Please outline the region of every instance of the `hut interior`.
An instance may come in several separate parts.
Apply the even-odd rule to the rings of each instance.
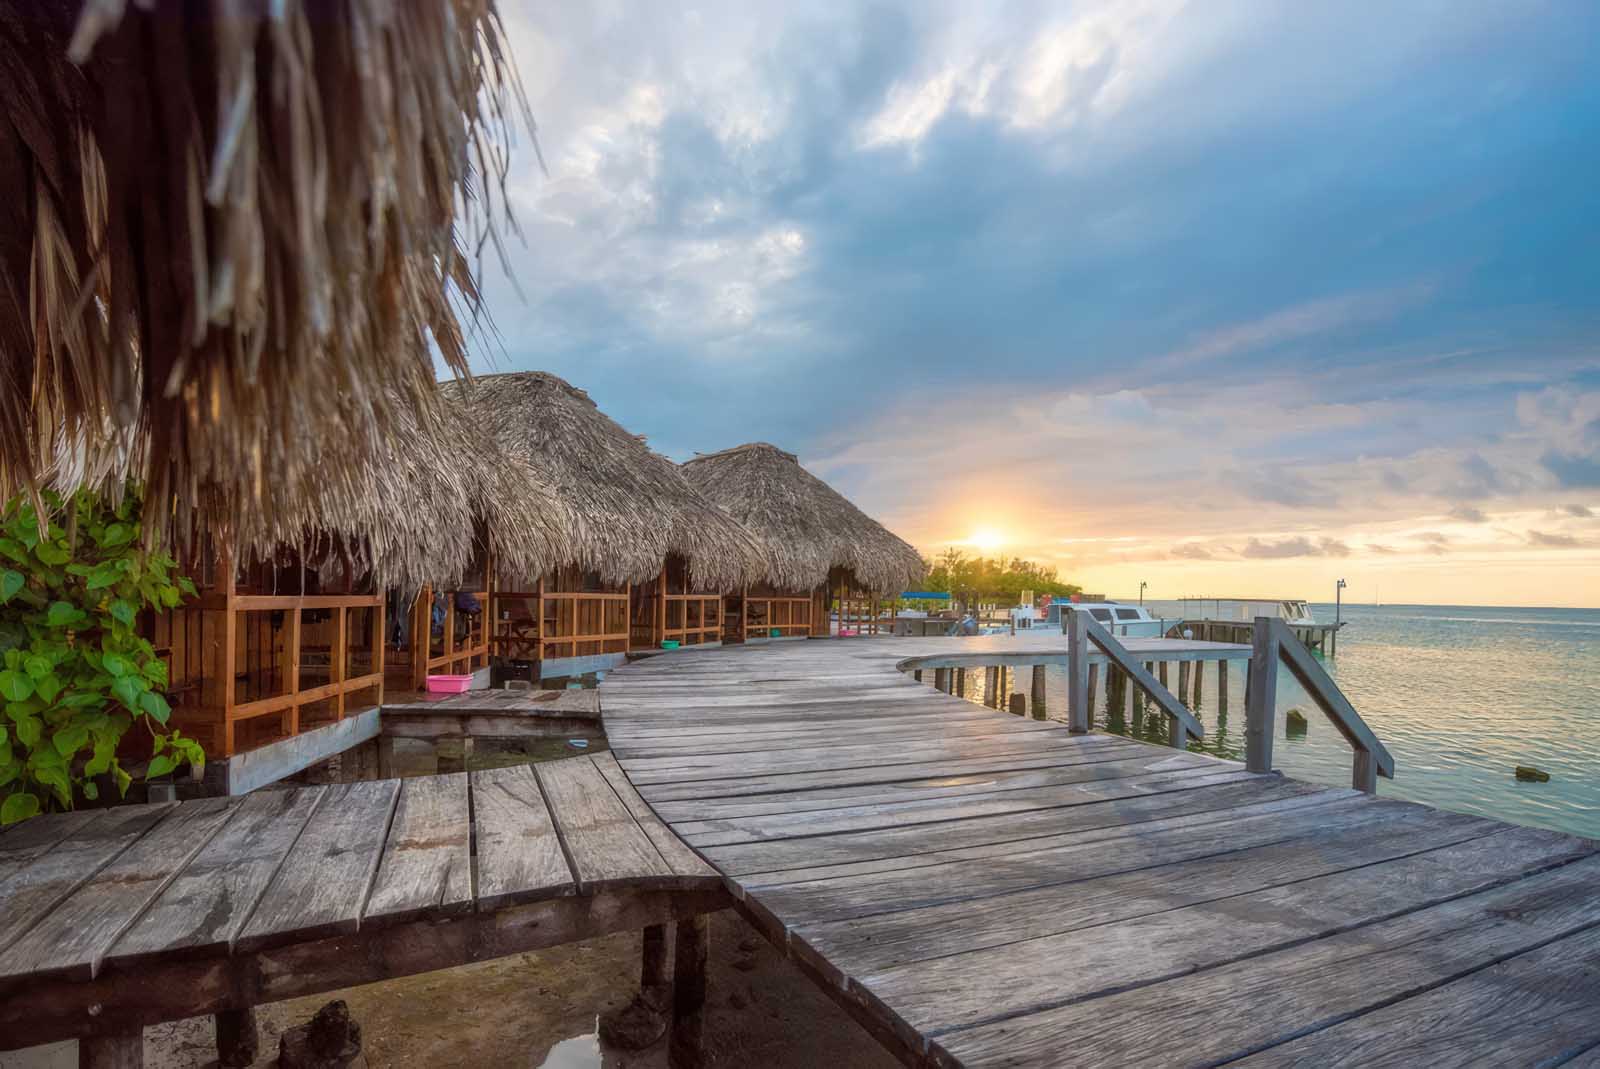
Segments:
[[[679,648],[719,643],[723,640],[722,593],[693,581],[688,563],[680,554],[668,555],[658,576],[634,587],[631,604],[630,649],[661,649],[664,643],[676,643]]]
[[[629,647],[629,607],[631,583],[606,582],[598,573],[568,566],[543,575],[533,589],[497,589],[493,594],[493,625],[492,650],[497,657],[536,680],[543,661],[626,653]]]

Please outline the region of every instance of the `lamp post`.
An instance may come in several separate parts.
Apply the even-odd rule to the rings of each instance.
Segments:
[[[1139,582],[1139,606],[1143,605],[1144,592],[1148,584],[1144,581]]]
[[[1336,626],[1340,624],[1341,620],[1342,606],[1342,591],[1347,585],[1346,579],[1341,578],[1336,581]]]

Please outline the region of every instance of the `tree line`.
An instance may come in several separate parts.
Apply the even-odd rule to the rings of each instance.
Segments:
[[[968,605],[984,601],[1016,604],[1023,591],[1032,591],[1035,596],[1046,594],[1063,597],[1083,592],[1079,585],[1061,581],[1056,568],[1020,558],[993,558],[969,555],[957,548],[951,546],[930,563],[926,590],[949,593],[955,601]]]

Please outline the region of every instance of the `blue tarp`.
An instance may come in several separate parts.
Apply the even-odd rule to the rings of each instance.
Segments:
[[[952,598],[950,593],[932,592],[904,592],[899,596],[903,600],[939,600],[948,601]]]

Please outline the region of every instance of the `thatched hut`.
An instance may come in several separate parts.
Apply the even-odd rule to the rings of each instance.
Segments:
[[[561,502],[548,482],[524,460],[505,453],[484,425],[468,420],[458,400],[442,399],[443,420],[409,417],[391,446],[355,480],[306,497],[294,525],[263,526],[241,541],[214,534],[191,545],[185,565],[201,590],[199,600],[151,620],[151,637],[168,662],[175,721],[219,759],[322,728],[330,729],[327,747],[298,745],[306,753],[334,752],[351,743],[339,733],[341,723],[381,704],[384,688],[419,688],[427,674],[467,674],[487,669],[490,657],[489,602],[494,569],[542,571],[562,560],[567,532]]]
[[[694,458],[680,468],[693,486],[761,539],[768,567],[759,581],[727,597],[725,604],[726,634],[734,640],[829,635],[829,608],[837,608],[842,630],[876,634],[880,604],[924,579],[926,567],[918,552],[800,465],[796,456],[767,443],[752,443]]]
[[[332,498],[389,455],[408,415],[435,404],[433,343],[448,368],[466,371],[466,318],[479,307],[471,250],[492,236],[504,169],[507,110],[521,104],[492,0],[407,4],[354,0],[333,4],[126,3],[122,0],[0,0],[0,241],[0,498],[46,482],[66,491],[86,484],[115,491],[131,480],[163,506],[148,512],[184,535],[210,529],[236,538],[260,521],[296,528],[324,485]]]
[[[567,525],[561,566],[538,574],[501,567],[494,599],[498,654],[509,660],[537,661],[543,675],[563,675],[616,661],[631,648],[659,647],[663,642],[696,645],[718,642],[722,633],[721,592],[758,580],[767,568],[761,545],[749,531],[694,491],[678,467],[601,412],[586,393],[555,376],[539,371],[482,376],[444,386],[445,393],[466,399],[472,419],[485,423],[506,453],[525,460],[551,484],[564,505],[559,521]]]

